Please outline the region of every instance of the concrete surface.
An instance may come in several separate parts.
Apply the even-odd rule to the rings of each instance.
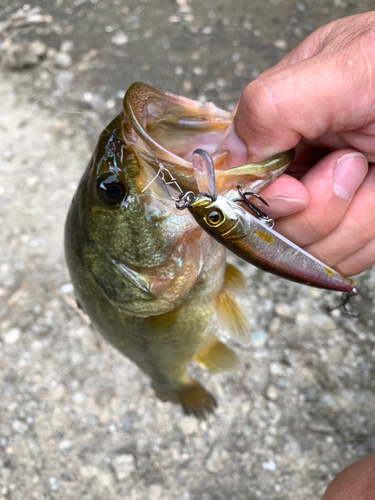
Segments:
[[[122,93],[136,79],[190,97],[212,100],[225,108],[232,108],[246,83],[275,62],[318,26],[336,18],[370,9],[371,1],[332,1],[258,0],[158,1],[44,0],[24,7],[23,12],[11,18],[23,2],[4,0],[0,6],[0,240],[0,499],[254,500],[319,499],[331,478],[346,465],[375,451],[374,359],[375,355],[374,309],[375,270],[363,274],[359,280],[360,297],[354,302],[362,317],[355,319],[325,312],[325,305],[337,302],[337,295],[288,283],[242,264],[251,287],[243,303],[249,313],[252,336],[251,346],[234,345],[244,365],[236,374],[213,376],[193,366],[192,371],[218,397],[219,409],[204,422],[183,416],[180,408],[156,400],[145,375],[92,332],[84,318],[77,312],[64,260],[62,238],[64,220],[70,200],[103,125],[120,110]]]

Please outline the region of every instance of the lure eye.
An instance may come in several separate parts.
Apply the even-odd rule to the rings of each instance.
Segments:
[[[100,176],[97,180],[97,193],[98,197],[103,204],[108,206],[112,206],[121,204],[128,196],[128,192],[127,188],[116,175],[111,172],[106,172]]]
[[[210,212],[207,219],[209,224],[210,225],[215,226],[219,224],[222,220],[223,217],[222,214],[218,211],[215,210]]]

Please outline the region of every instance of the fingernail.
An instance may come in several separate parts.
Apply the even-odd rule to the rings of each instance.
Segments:
[[[217,149],[226,149],[230,151],[227,161],[227,168],[231,168],[237,166],[243,165],[247,163],[247,153],[246,148],[244,144],[238,137],[235,132],[233,123],[231,123],[227,129],[224,136]]]
[[[262,208],[268,214],[273,217],[282,217],[290,215],[306,208],[308,204],[306,200],[300,199],[295,199],[279,197],[268,199],[266,200],[270,207]]]
[[[334,183],[333,188],[336,195],[345,201],[350,201],[366,176],[368,169],[368,163],[365,157],[359,153],[351,153],[343,156],[337,161],[333,177]]]

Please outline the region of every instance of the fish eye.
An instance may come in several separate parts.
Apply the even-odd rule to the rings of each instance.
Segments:
[[[217,225],[222,221],[223,217],[221,212],[214,210],[210,212],[207,218],[207,220],[210,226],[211,225],[215,226]]]
[[[97,195],[100,200],[104,205],[111,206],[118,205],[126,199],[128,195],[128,191],[126,186],[124,184],[114,173],[110,172],[106,172],[100,176],[97,180]]]

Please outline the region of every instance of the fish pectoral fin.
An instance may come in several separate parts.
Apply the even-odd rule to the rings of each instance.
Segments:
[[[215,336],[214,339],[195,356],[194,361],[206,368],[208,370],[214,373],[222,373],[236,371],[239,367],[239,360],[235,352],[217,338]]]
[[[226,265],[225,275],[224,288],[228,290],[233,293],[243,293],[247,291],[247,282],[243,274],[238,268],[228,262]]]
[[[249,327],[246,319],[236,300],[226,288],[223,288],[216,300],[216,308],[217,316],[220,326],[234,339],[243,342],[249,342],[250,332]]]

